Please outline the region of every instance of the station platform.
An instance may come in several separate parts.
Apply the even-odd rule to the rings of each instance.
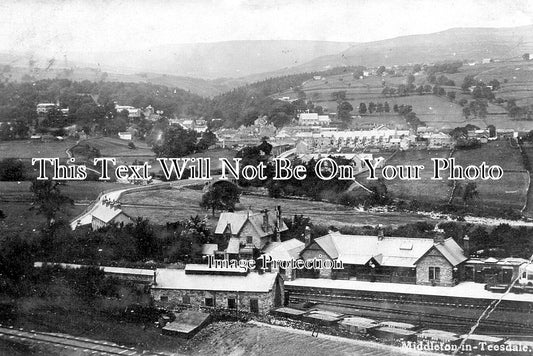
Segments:
[[[463,282],[453,287],[431,286],[408,284],[374,282],[350,280],[312,279],[301,278],[294,280],[285,282],[285,286],[289,288],[294,287],[301,287],[331,289],[335,289],[349,291],[349,290],[365,292],[393,293],[402,294],[458,298],[464,298],[498,300],[501,298],[506,301],[511,301],[533,303],[533,294],[521,294],[509,293],[507,294],[491,292],[484,289],[484,284],[472,282]]]

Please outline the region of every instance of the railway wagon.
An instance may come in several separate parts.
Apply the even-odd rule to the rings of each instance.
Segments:
[[[414,341],[416,338],[416,332],[412,330],[403,329],[385,326],[374,328],[370,330],[370,334],[375,337],[382,340],[387,341],[392,341],[396,342],[403,341]]]
[[[533,286],[533,264],[529,263],[527,264],[523,264],[519,269],[519,275],[520,275],[518,283],[521,285],[528,286]]]
[[[476,334],[466,335],[467,334],[459,336],[462,339],[466,339],[463,344],[466,345],[471,346],[474,350],[478,350],[482,347],[486,350],[493,348],[497,345],[502,345],[506,340],[500,337],[496,337],[485,335]]]
[[[373,320],[368,318],[358,317],[347,317],[339,322],[339,328],[346,330],[353,333],[366,334],[370,332],[373,329],[380,326],[377,322]]]
[[[453,345],[457,346],[461,343],[462,339],[458,335],[454,333],[441,330],[431,329],[427,329],[417,332],[417,341],[422,342],[429,343],[433,343]]]

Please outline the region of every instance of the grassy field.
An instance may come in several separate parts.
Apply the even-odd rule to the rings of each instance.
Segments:
[[[123,187],[131,187],[131,185],[105,182],[91,181],[71,181],[73,182],[68,182],[61,186],[61,192],[75,201],[84,201],[89,200],[91,201],[97,198],[100,192],[111,189],[117,189]],[[29,181],[22,182],[0,182],[0,201],[5,200],[16,200],[17,198],[23,200],[31,199],[32,192],[30,192],[31,182]]]
[[[406,77],[382,77],[372,76],[362,79],[354,79],[351,73],[340,75],[328,76],[321,80],[308,80],[301,86],[308,99],[332,112],[336,112],[337,104],[332,94],[339,91],[346,91],[346,100],[350,102],[354,108],[353,115],[357,114],[357,110],[361,102],[381,102],[388,101],[389,105],[400,104],[412,105],[419,118],[430,126],[447,129],[468,124],[472,124],[482,128],[492,124],[499,128],[507,128],[522,131],[528,131],[533,129],[533,121],[517,121],[509,117],[504,107],[493,104],[489,104],[487,117],[483,120],[470,118],[467,122],[463,117],[462,108],[456,103],[463,98],[473,100],[471,96],[463,93],[460,87],[466,75],[472,75],[486,83],[494,79],[499,80],[502,84],[501,89],[495,91],[495,95],[504,99],[516,99],[519,106],[533,104],[533,64],[519,60],[513,60],[496,63],[480,64],[473,66],[464,65],[460,68],[458,73],[444,75],[455,82],[455,87],[443,86],[446,91],[456,91],[456,102],[450,102],[447,98],[430,95],[420,96],[416,94],[403,97],[389,97],[381,94],[384,86],[395,87],[406,82]],[[364,123],[373,123],[380,124],[387,123],[387,116],[381,117],[374,115],[370,115],[362,119]],[[426,75],[415,75],[415,85],[428,84]],[[272,97],[284,96],[297,97],[291,89]],[[402,123],[393,121],[394,126]]]
[[[4,141],[0,143],[0,159],[9,158],[17,158],[27,160],[31,160],[31,158],[45,157],[48,158],[67,158],[66,150],[75,144],[74,140],[67,139],[62,141],[53,141],[45,142],[41,141],[25,140]]]
[[[528,203],[525,210],[524,209],[524,214],[530,217],[533,217],[533,189],[528,190],[528,195],[527,199]],[[529,160],[529,162],[533,162],[533,147],[529,146],[523,146],[522,148]]]
[[[38,214],[36,210],[31,210],[32,194],[30,191],[31,182],[26,181],[24,182],[0,182],[0,208],[6,216],[5,218],[0,220],[0,230],[20,232],[21,233],[33,233],[33,229],[37,230],[47,222],[42,214]],[[121,184],[101,182],[84,181],[68,182],[66,185],[61,187],[61,192],[75,201],[82,203],[64,207],[64,213],[60,214],[64,220],[68,220],[76,216],[81,213],[87,204],[97,198],[100,192],[111,189],[131,186]]]
[[[479,195],[474,203],[478,208],[489,207],[497,207],[519,209],[523,207],[526,202],[528,191],[528,174],[523,165],[522,158],[519,149],[513,147],[506,141],[494,141],[474,150],[457,150],[454,154],[457,163],[463,166],[472,165],[478,166],[484,161],[489,165],[498,165],[502,167],[504,171],[503,177],[498,181],[487,180],[485,181],[479,179],[475,181]],[[460,198],[458,197],[454,198],[454,203],[461,204]]]
[[[449,183],[446,179],[440,180],[431,180],[433,170],[431,158],[443,158],[448,157],[450,152],[448,150],[440,151],[432,151],[423,150],[419,151],[400,151],[387,161],[387,165],[424,165],[425,169],[421,171],[421,179],[416,181],[403,180],[397,179],[385,181],[388,190],[394,198],[409,200],[417,200],[420,202],[442,204],[447,202],[452,189]],[[361,180],[361,183],[365,184],[365,180]]]
[[[502,140],[498,140],[483,145],[479,148],[468,150],[456,150],[453,156],[458,164],[465,165],[473,164],[478,165],[484,161],[488,164],[493,165],[499,165],[506,171],[525,171],[521,155],[519,149],[510,145],[509,141]]]
[[[136,158],[155,157],[155,155],[151,148],[143,142],[139,141],[133,141],[137,149],[130,149],[128,146],[129,141],[123,140],[113,137],[101,137],[97,138],[92,138],[80,142],[81,145],[85,143],[99,150],[102,156],[113,157],[128,157],[132,160]]]
[[[479,195],[470,203],[480,211],[493,211],[498,208],[510,208],[518,210],[522,209],[526,202],[528,191],[528,176],[527,172],[505,172],[502,178],[498,181],[489,181],[477,180],[475,181]],[[452,203],[459,205],[463,204],[462,198],[456,194]],[[460,183],[464,185],[465,183]]]
[[[236,210],[243,211],[250,208],[254,211],[265,209],[273,210],[276,206],[281,205],[283,212],[283,216],[290,218],[296,215],[309,216],[314,224],[339,226],[350,225],[360,226],[381,224],[398,226],[412,222],[423,221],[427,219],[416,214],[402,213],[378,213],[362,212],[343,206],[324,202],[290,199],[275,199],[264,196],[242,195]],[[210,211],[203,210],[199,205],[202,194],[202,190],[184,189],[173,189],[142,192],[125,193],[120,199],[124,211],[131,216],[144,216],[154,223],[163,224],[180,220],[184,220],[196,215],[207,216],[211,227],[215,226],[218,220],[219,211],[213,218]]]

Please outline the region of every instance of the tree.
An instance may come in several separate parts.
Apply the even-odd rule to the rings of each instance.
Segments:
[[[217,143],[218,139],[216,135],[212,132],[212,131],[208,130],[203,133],[201,138],[197,146],[199,150],[205,150],[209,147]]]
[[[337,110],[337,116],[339,120],[340,120],[346,125],[350,122],[351,118],[351,114],[350,114],[353,110],[353,109],[352,105],[348,102],[347,101],[343,101],[338,105]]]
[[[468,119],[471,114],[470,108],[468,107],[464,107],[463,110],[463,116],[466,118],[464,119]]]
[[[383,65],[379,67],[376,72],[377,75],[382,75],[386,70],[385,65],[384,67]]]
[[[500,89],[501,85],[501,83],[496,79],[494,79],[490,81],[489,84],[492,88],[493,91]]]
[[[220,181],[213,184],[206,193],[202,196],[202,200],[200,206],[206,209],[212,209],[212,215],[214,216],[216,210],[226,210],[231,211],[235,209],[235,204],[239,202],[240,198],[240,189],[232,183],[224,181]]]
[[[25,171],[24,164],[20,160],[13,158],[8,158],[0,161],[0,181],[19,181],[24,180],[25,176]]]
[[[129,234],[133,237],[136,243],[137,257],[138,260],[144,260],[148,259],[153,258],[156,253],[158,249],[158,245],[156,236],[151,225],[149,224],[149,220],[141,217],[138,217],[133,225],[128,226],[128,230]]]
[[[365,103],[363,102],[361,102],[359,106],[359,113],[363,115],[366,114],[367,110],[367,107]]]
[[[32,209],[36,208],[38,212],[45,215],[49,223],[52,223],[57,213],[62,209],[65,204],[73,204],[73,200],[62,194],[59,188],[61,184],[60,182],[49,180],[37,180],[32,182],[30,190],[33,194]]]
[[[454,101],[456,97],[456,92],[454,91],[448,91],[447,94],[447,96],[450,101]]]
[[[489,137],[496,137],[496,127],[493,125],[488,125],[487,128],[489,132]]]
[[[345,100],[346,98],[346,91],[337,91],[332,93],[332,97],[335,101],[339,102]]]
[[[273,146],[268,141],[268,137],[262,137],[261,141],[262,141],[261,143],[257,148],[266,155],[269,156],[271,153]]]
[[[475,79],[473,75],[466,75],[461,86],[463,92],[468,92],[470,87],[475,86],[477,86],[479,82]]]
[[[196,132],[190,130],[186,130],[180,127],[174,126],[169,126],[163,134],[163,137],[160,143],[155,143],[152,149],[158,157],[182,157],[195,151],[196,145]]]
[[[404,84],[400,84],[398,87],[397,92],[399,96],[406,96],[408,93],[407,86]]]
[[[368,106],[368,112],[371,114],[375,111],[376,107],[375,103],[371,101]]]
[[[466,207],[470,201],[477,197],[478,197],[479,194],[476,183],[472,182],[468,182],[470,183],[467,183],[463,190],[462,197],[463,203],[464,201],[464,206]]]

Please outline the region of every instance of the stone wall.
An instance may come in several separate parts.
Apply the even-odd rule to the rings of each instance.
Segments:
[[[416,274],[417,284],[428,285],[433,285],[433,282],[429,280],[429,267],[440,267],[440,281],[434,281],[435,285],[444,286],[454,286],[453,275],[453,266],[444,258],[440,252],[434,248],[432,248],[429,253],[420,260],[417,264],[416,270]]]
[[[314,259],[326,261],[332,261],[322,249],[314,241],[309,247],[304,250],[301,254],[302,259],[307,260]],[[326,278],[330,279],[332,276],[332,268],[323,268],[319,270],[319,278]]]
[[[240,311],[247,312],[251,312],[250,304],[252,299],[258,299],[259,314],[266,314],[275,307],[274,302],[275,289],[265,293],[249,292],[219,291],[182,290],[170,289],[162,289],[152,288],[151,293],[154,303],[158,306],[172,309],[176,307],[186,305],[192,308],[206,307],[205,298],[213,298],[214,302],[214,308],[218,308],[229,309],[228,304],[228,299],[235,298],[236,308]],[[187,295],[190,299],[190,303],[186,304],[182,298]],[[280,305],[283,306],[283,299]],[[281,290],[282,298],[284,294]]]

